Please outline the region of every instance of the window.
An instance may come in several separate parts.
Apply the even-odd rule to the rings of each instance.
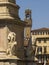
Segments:
[[[34,32],[34,35],[36,35],[36,32]]]
[[[42,47],[39,46],[37,50],[37,53],[40,54],[42,53]]]
[[[44,43],[46,43],[46,39],[44,39]]]
[[[43,34],[44,36],[44,31]]]
[[[39,31],[38,34],[39,36]]]
[[[41,43],[41,40],[38,40],[39,43]]]
[[[42,35],[42,32],[40,32],[40,35]]]
[[[40,55],[39,57],[39,63],[43,62],[42,61],[42,59]]]
[[[44,60],[48,59],[46,58],[48,57],[44,56]]]
[[[46,48],[48,47],[44,46],[44,53],[46,53]]]
[[[42,35],[42,32],[38,32],[39,35]]]
[[[49,35],[49,32],[48,33]]]
[[[47,61],[47,57],[45,55],[43,61],[44,61],[44,65],[46,65]]]
[[[46,34],[47,36],[47,31]]]

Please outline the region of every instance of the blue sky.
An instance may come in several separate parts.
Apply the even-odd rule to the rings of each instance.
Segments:
[[[32,23],[33,21],[32,25],[32,29],[36,29],[40,28],[45,27],[49,28],[49,0],[16,0],[16,3],[20,6],[19,15],[22,20],[24,20],[25,14],[26,13],[24,13],[26,9],[31,9],[32,11]]]

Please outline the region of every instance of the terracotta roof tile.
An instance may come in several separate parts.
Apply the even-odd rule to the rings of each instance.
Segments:
[[[49,31],[49,28],[39,28],[41,29],[36,29],[31,31],[31,32],[38,31]]]

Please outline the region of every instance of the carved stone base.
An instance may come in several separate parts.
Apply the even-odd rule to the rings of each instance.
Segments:
[[[17,60],[20,59],[16,56],[9,56],[4,53],[0,53],[0,65],[17,65]]]
[[[8,59],[4,60],[0,60],[0,65],[17,65],[17,60],[13,59],[12,60]]]
[[[18,58],[13,56],[14,57],[10,57],[0,58],[0,65],[17,65],[17,62]]]

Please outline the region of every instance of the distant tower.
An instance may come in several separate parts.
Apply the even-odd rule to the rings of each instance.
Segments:
[[[25,9],[25,18],[26,26],[24,30],[24,38],[25,42],[24,40],[24,46],[28,46],[29,39],[31,38],[31,33],[32,21],[31,14],[31,10],[27,9],[26,11]]]

